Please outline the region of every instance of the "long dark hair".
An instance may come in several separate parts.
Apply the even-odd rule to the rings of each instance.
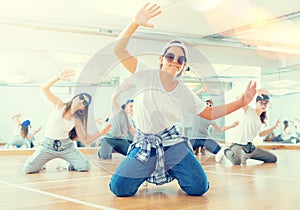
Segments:
[[[267,117],[266,111],[262,112],[260,115],[260,119],[263,124],[267,123],[264,121],[268,118]]]
[[[84,110],[78,110],[73,114],[75,118],[79,118],[81,121],[86,131],[87,127],[88,115],[89,106],[92,100],[92,98],[90,94],[86,93],[81,93],[76,95],[68,102],[64,104],[66,105],[66,106],[63,112],[62,116],[63,116],[70,110],[72,103],[75,98],[81,96],[79,95],[83,95],[86,96],[89,100],[89,101],[88,105],[86,105]]]
[[[78,136],[77,137],[77,133],[75,128],[74,126],[70,132],[69,130],[69,138],[72,140],[76,140]]]
[[[23,139],[27,138],[29,130],[28,128],[30,125],[31,127],[30,122],[29,120],[25,120],[25,121],[21,123],[21,134],[22,138],[25,138]]]

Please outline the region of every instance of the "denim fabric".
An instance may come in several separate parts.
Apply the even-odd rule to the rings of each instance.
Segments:
[[[220,151],[221,147],[218,144],[218,143],[211,139],[192,139],[190,140],[193,147],[193,149],[198,149],[200,146],[205,148],[206,149],[211,153],[216,154]]]
[[[103,159],[111,159],[113,150],[123,155],[126,155],[130,144],[126,139],[116,138],[112,138],[104,137],[98,150],[98,156]]]
[[[166,142],[166,141],[181,138],[186,141],[189,140],[185,137],[181,136],[181,134],[177,126],[173,125],[171,128],[163,130],[162,132],[155,134],[145,134],[139,130],[137,132],[136,137],[133,144],[131,144],[129,151],[135,147],[139,148],[140,147],[139,151],[135,157],[140,161],[144,163],[148,161],[151,153],[151,148],[155,148],[156,154],[156,167],[154,171],[151,175],[147,180],[148,182],[160,185],[170,182],[174,180],[174,178],[168,175],[168,173],[165,169],[164,156],[164,152],[163,141]]]
[[[209,189],[209,183],[205,171],[188,146],[184,141],[178,144],[164,148],[165,152],[165,167],[170,176],[174,177],[178,182],[182,190],[189,195],[201,196]],[[143,163],[135,158],[136,154],[140,151],[140,148],[134,148],[120,164],[115,173],[111,178],[110,187],[111,191],[117,196],[134,196],[141,184],[152,174],[155,169],[156,163],[156,150],[152,147],[150,157],[147,162]]]

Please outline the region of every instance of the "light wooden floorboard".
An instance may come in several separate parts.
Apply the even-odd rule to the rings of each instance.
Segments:
[[[124,209],[128,210],[145,209],[189,209],[213,209],[261,210],[276,209],[299,209],[300,203],[300,150],[272,150],[278,157],[278,164],[262,164],[257,161],[248,161],[247,166],[233,166],[226,160],[220,163],[214,163],[214,157],[207,152],[206,156],[198,156],[206,171],[210,182],[210,190],[202,197],[188,196],[181,190],[176,181],[162,186],[157,186],[150,184],[146,186],[141,186],[136,196],[124,198],[115,197],[110,191],[108,186],[111,175],[124,157],[114,152],[112,160],[99,160],[95,154],[88,154],[92,163],[92,170],[88,172],[75,172],[64,169],[55,169],[60,159],[55,159],[47,164],[46,169],[37,174],[24,175],[22,171],[22,167],[28,155],[0,155],[0,165],[1,169],[0,178],[0,209],[18,209],[22,210],[43,209]]]

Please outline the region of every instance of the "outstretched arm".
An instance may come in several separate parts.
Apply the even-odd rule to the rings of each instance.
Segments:
[[[201,94],[208,91],[209,86],[207,85],[203,85],[199,90],[195,92],[196,95],[200,95]]]
[[[212,125],[218,132],[222,132],[235,127],[239,125],[239,121],[235,121],[232,125],[228,126],[221,127],[216,124],[212,124]]]
[[[278,127],[279,123],[280,125],[280,122],[279,118],[276,122],[276,124],[272,127],[259,133],[260,138],[261,137],[269,134]]]
[[[63,104],[62,100],[55,95],[53,93],[50,89],[54,84],[60,80],[66,80],[66,81],[70,80],[70,77],[76,74],[75,73],[73,70],[66,69],[66,70],[61,71],[58,75],[58,76],[52,78],[47,81],[44,84],[43,83],[41,88],[43,92],[49,101],[55,105],[56,107],[60,107],[63,106],[64,102]]]
[[[100,132],[97,132],[93,134],[89,134],[88,131],[87,133],[83,127],[82,123],[79,118],[75,122],[75,128],[78,139],[79,139],[85,144],[89,144],[93,141],[100,137],[101,136],[105,135],[111,129],[112,125],[110,124],[106,125]]]
[[[132,87],[132,84],[130,82],[126,82],[125,84],[118,88],[116,92],[112,95],[112,99],[113,111],[115,113],[117,113],[122,110],[121,105],[117,102],[117,98],[119,97],[121,93],[126,91]]]
[[[245,106],[251,102],[254,97],[256,93],[256,82],[252,83],[251,80],[248,84],[246,89],[243,95],[237,100],[231,103],[220,106],[211,106],[213,107],[208,106],[200,113],[197,115],[199,116],[209,120],[213,120],[224,116],[233,112]]]
[[[32,138],[38,133],[41,131],[42,127],[41,127],[36,130],[30,135],[28,135],[28,138]]]
[[[114,48],[114,51],[116,55],[121,62],[124,66],[130,73],[134,73],[136,69],[137,59],[137,58],[130,54],[126,49],[127,46],[130,39],[139,26],[150,27],[154,27],[153,24],[149,23],[149,20],[154,17],[161,13],[160,6],[156,4],[150,6],[148,2],[138,11],[135,17],[125,28],[119,35]]]

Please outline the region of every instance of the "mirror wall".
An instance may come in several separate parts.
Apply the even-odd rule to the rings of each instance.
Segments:
[[[47,1],[39,2],[32,0],[17,1],[1,2],[0,31],[1,35],[0,46],[0,95],[1,99],[0,124],[0,143],[11,141],[14,125],[10,117],[18,113],[23,113],[23,119],[31,119],[33,128],[42,127],[41,136],[51,107],[40,91],[40,84],[66,67],[76,71],[76,75],[70,83],[59,82],[53,89],[56,94],[66,100],[70,99],[75,91],[81,88],[94,91],[94,105],[91,119],[91,132],[99,128],[94,119],[111,116],[111,96],[118,86],[129,76],[120,65],[113,64],[101,78],[97,72],[101,72],[101,68],[113,55],[107,46],[112,46],[119,33],[132,18],[136,11],[143,5],[144,1],[131,0],[126,2],[121,0],[104,1],[100,0],[82,1]],[[214,8],[199,9],[187,1],[155,1],[162,5],[163,13],[153,20],[154,29],[140,28],[136,36],[137,42],[130,43],[132,52],[138,52],[143,47],[142,59],[155,68],[160,50],[166,41],[176,38],[186,41],[193,48],[189,57],[190,71],[185,72],[183,79],[190,88],[195,91],[205,84],[211,84],[211,89],[200,97],[204,100],[208,98],[215,98],[215,104],[229,102],[242,92],[249,80],[256,81],[259,87],[268,89],[272,99],[272,106],[269,111],[269,125],[274,124],[277,119],[295,121],[300,115],[298,107],[300,88],[300,83],[298,77],[300,69],[300,43],[298,35],[300,31],[300,9],[298,0],[291,0],[287,2],[261,1],[247,1],[247,5],[238,0],[220,1]],[[86,77],[83,82],[80,77],[91,61],[96,59],[99,52],[102,57],[98,61],[100,67]],[[233,129],[225,133],[212,132],[217,139],[229,141],[233,138]],[[186,135],[190,134],[191,124],[190,116],[185,116],[181,125]],[[238,112],[218,120],[221,125],[225,125],[238,119]],[[187,15],[178,16],[178,9]],[[201,52],[202,58],[198,57],[194,51]],[[141,40],[145,41],[142,46],[137,43]],[[281,126],[274,133],[280,134]],[[111,5],[119,5],[118,9]],[[30,9],[26,5],[33,5]]]

